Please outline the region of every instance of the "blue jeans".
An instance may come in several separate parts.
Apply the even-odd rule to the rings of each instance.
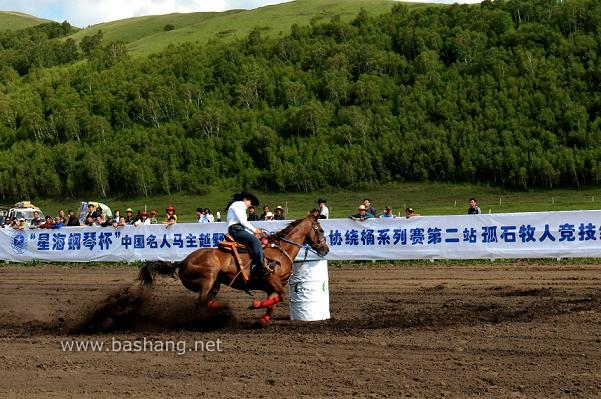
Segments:
[[[253,267],[256,266],[262,269],[264,260],[263,256],[263,252],[260,240],[253,234],[247,231],[243,226],[239,225],[233,225],[228,228],[228,232],[235,240],[235,241],[248,246],[251,252],[252,260]]]

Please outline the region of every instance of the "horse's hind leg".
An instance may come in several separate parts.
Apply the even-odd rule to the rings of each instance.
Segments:
[[[202,277],[191,280],[186,280],[184,284],[187,288],[194,292],[198,292],[198,303],[202,306],[207,306],[210,308],[216,308],[220,307],[218,302],[213,298],[218,294],[220,287],[221,283],[214,278],[207,278],[206,276],[202,276]]]
[[[222,307],[222,305],[219,301],[215,300],[215,298],[218,293],[219,292],[221,283],[218,281],[216,281],[208,292],[206,300],[207,300],[207,306],[212,309],[218,309]]]

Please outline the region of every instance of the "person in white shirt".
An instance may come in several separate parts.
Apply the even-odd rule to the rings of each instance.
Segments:
[[[251,206],[258,206],[259,202],[258,198],[252,194],[247,192],[244,192],[234,195],[227,208],[227,217],[228,233],[238,242],[246,245],[250,248],[252,259],[251,274],[253,278],[258,279],[266,277],[269,271],[264,264],[264,257],[261,243],[257,235],[261,235],[261,229],[253,226],[247,219],[247,209]]]
[[[148,217],[148,213],[145,211],[141,211],[139,214],[139,219],[134,222],[135,227],[136,226],[145,225],[150,225],[151,223],[150,219]]]
[[[205,222],[208,222],[213,223],[215,220],[213,214],[211,213],[209,208],[204,208],[204,216]]]
[[[320,211],[319,219],[328,219],[329,217],[329,210],[327,206],[326,205],[326,199],[319,198],[316,202],[318,205],[319,203]]]

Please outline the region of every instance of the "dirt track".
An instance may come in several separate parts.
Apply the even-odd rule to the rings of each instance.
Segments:
[[[601,397],[601,265],[553,265],[485,264],[481,266],[348,266],[330,269],[330,320],[317,322],[289,322],[287,304],[280,304],[270,329],[254,329],[254,320],[259,313],[245,309],[251,299],[245,294],[224,288],[219,297],[229,305],[229,310],[211,317],[193,308],[194,296],[176,281],[163,278],[150,294],[142,297],[135,288],[123,292],[133,281],[138,271],[132,267],[0,267],[0,397],[46,398],[53,397],[241,397],[397,397],[586,398]],[[111,345],[144,340],[155,344],[167,341],[218,345],[211,351],[130,352],[106,350]],[[61,341],[104,341],[104,351],[62,351]],[[92,328],[88,323],[94,310],[108,303],[122,310]],[[68,332],[83,325],[88,333],[74,335]],[[196,327],[187,322],[190,318],[199,323]]]

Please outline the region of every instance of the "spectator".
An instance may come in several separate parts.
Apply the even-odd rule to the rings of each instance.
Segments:
[[[105,221],[106,217],[106,216],[103,212],[103,210],[99,205],[96,209],[96,213],[97,215],[96,220],[100,222],[97,222],[100,224]]]
[[[98,214],[94,205],[90,203],[88,205],[88,212],[85,219],[86,220],[91,216],[94,220],[97,218]]]
[[[409,207],[405,209],[405,212],[406,218],[409,218],[417,216],[421,216],[420,214],[415,212],[411,207]]]
[[[384,210],[380,216],[378,217],[383,218],[395,218],[395,216],[390,207],[386,206],[384,209]]]
[[[481,210],[478,205],[477,199],[473,197],[469,199],[469,203],[470,207],[468,209],[467,214],[481,214]]]
[[[259,216],[259,220],[266,220],[266,218],[267,214],[270,210],[268,205],[264,205],[263,208],[263,213]]]
[[[119,219],[114,219],[113,227],[117,228],[120,227],[126,226],[127,224],[124,216],[120,216]]]
[[[67,226],[80,226],[80,222],[78,216],[76,216],[74,210],[68,210],[68,215]]]
[[[319,198],[316,202],[318,205],[320,209],[319,219],[328,219],[329,217],[329,209],[326,205],[326,199]]]
[[[133,215],[133,211],[131,208],[127,208],[126,211],[125,220],[126,224],[128,224],[132,225],[135,223],[135,219]]]
[[[367,219],[374,218],[373,214],[367,213],[367,209],[365,205],[361,204],[357,209],[358,209],[358,213],[353,215],[348,216],[352,220],[356,220],[363,221]]]
[[[150,225],[150,221],[148,217],[148,213],[145,211],[141,211],[139,215],[140,215],[140,219],[135,222],[135,226],[148,225]]]
[[[367,215],[368,214],[371,214],[374,219],[377,215],[376,209],[372,207],[370,199],[366,198],[363,201],[363,205],[365,206]]]
[[[33,212],[33,217],[30,223],[30,228],[37,228],[39,225],[44,223],[45,222],[41,220],[40,216],[39,211],[35,210]]]
[[[149,220],[150,220],[150,224],[157,224],[158,222],[157,217],[156,219],[157,213],[155,210],[151,210]]]
[[[266,216],[265,214],[265,219],[263,220],[270,221],[274,220],[274,215],[271,211],[267,211]]]
[[[247,220],[250,221],[255,221],[260,220],[260,219],[259,215],[256,214],[256,210],[254,206],[252,206],[252,205],[248,207],[248,215]]]
[[[54,223],[54,222],[51,216],[47,215],[45,219],[45,223],[39,225],[38,227],[41,228],[51,229]]]
[[[200,207],[196,209],[196,217],[197,223],[203,223],[204,212],[203,208],[200,208]]]
[[[59,218],[63,225],[63,226],[67,225],[68,219],[65,213],[64,209],[60,209],[58,213],[58,220]]]
[[[109,227],[114,225],[115,223],[115,218],[116,217],[112,216],[110,217],[109,217],[105,220],[100,221],[99,224],[102,227]]]
[[[8,228],[12,226],[12,221],[10,217],[6,216],[4,219],[2,226],[4,228]]]
[[[278,205],[275,210],[275,214],[273,218],[273,220],[285,220],[284,211],[283,207]]]
[[[173,224],[177,223],[177,221],[176,208],[170,205],[165,209],[166,213],[166,215],[163,224],[167,226],[167,227]]]
[[[215,221],[214,217],[209,208],[204,208],[204,214],[207,222],[213,223]]]
[[[17,222],[13,224],[13,228],[17,230],[24,230],[26,226],[26,220],[23,218],[19,218]]]
[[[95,220],[91,214],[86,215],[85,224],[87,226],[94,226],[95,224]]]

